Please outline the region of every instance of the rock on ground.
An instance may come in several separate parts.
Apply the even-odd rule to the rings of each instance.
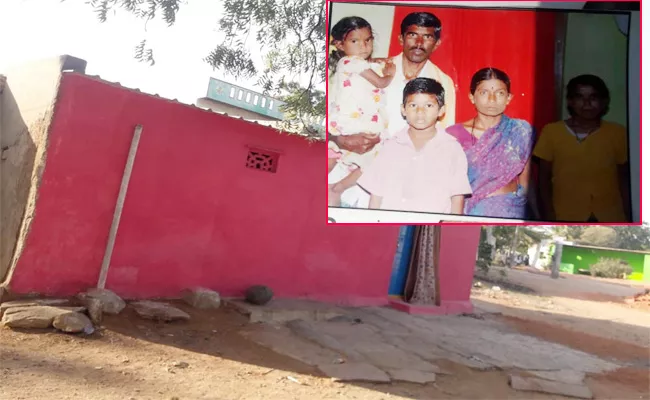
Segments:
[[[69,333],[77,333],[81,332],[92,333],[94,330],[91,320],[84,314],[75,312],[66,313],[57,315],[53,320],[53,326],[57,329]]]
[[[510,375],[509,379],[511,387],[517,390],[526,391],[538,392],[565,396],[586,399],[592,399],[593,395],[589,388],[585,385],[568,383],[535,378],[523,377],[515,375]]]
[[[340,382],[349,382],[356,381],[363,382],[386,383],[390,383],[391,381],[390,377],[383,371],[373,365],[366,363],[347,363],[343,364],[333,364],[319,365],[318,367],[321,372],[330,377],[335,381]]]
[[[131,303],[137,314],[143,318],[169,322],[180,320],[190,320],[190,315],[179,309],[168,304],[145,300]]]
[[[220,307],[221,301],[220,296],[218,292],[203,288],[196,288],[194,289],[188,289],[183,292],[183,299],[190,305],[196,308],[201,309],[215,309]]]
[[[64,307],[42,306],[25,306],[21,307],[16,307],[8,308],[5,312],[2,319],[2,325],[12,328],[24,328],[43,329],[51,327],[54,319],[59,315],[77,312],[78,313],[86,310],[82,307]]]
[[[269,287],[261,285],[255,285],[250,287],[246,290],[245,297],[246,301],[252,304],[259,305],[264,305],[268,303],[272,298],[274,294],[272,290]]]
[[[88,298],[92,298],[97,299],[102,303],[102,307],[103,313],[116,315],[120,313],[126,306],[125,301],[121,299],[118,295],[111,291],[106,289],[92,288],[87,291],[87,292],[79,294],[78,297],[84,303]]]
[[[97,326],[101,325],[103,318],[103,304],[100,299],[94,298],[89,298],[84,299],[84,303],[86,307],[91,320],[94,325]]]
[[[4,302],[0,304],[0,315],[4,314],[7,309],[17,307],[45,306],[61,306],[69,304],[69,300],[65,299],[24,299],[22,300],[17,300]]]

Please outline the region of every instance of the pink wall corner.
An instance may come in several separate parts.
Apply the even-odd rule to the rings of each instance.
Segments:
[[[123,211],[106,286],[126,298],[175,297],[186,287],[201,286],[220,291],[225,296],[239,296],[251,284],[268,284],[278,297],[317,298],[357,305],[386,303],[399,226],[326,226],[326,192],[322,184],[326,171],[323,162],[326,146],[257,125],[133,91],[91,77],[70,73],[63,76],[56,113],[50,133],[47,162],[39,192],[33,226],[9,286],[16,293],[35,291],[50,295],[72,295],[96,284],[134,127],[143,124],[143,131]],[[245,168],[248,146],[277,150],[281,155],[276,174]]]
[[[481,227],[477,226],[448,225],[442,226],[439,273],[440,277],[440,293],[441,305],[447,305],[448,308],[466,311],[467,307],[471,309],[470,296],[472,287]]]

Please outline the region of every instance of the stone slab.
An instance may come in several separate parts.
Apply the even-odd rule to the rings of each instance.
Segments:
[[[70,300],[66,299],[25,299],[23,300],[19,300],[7,301],[0,304],[0,317],[8,308],[19,307],[44,306],[68,305]]]
[[[286,325],[292,332],[298,336],[318,344],[323,347],[327,348],[342,354],[350,361],[366,361],[362,355],[354,348],[356,347],[340,341],[324,332],[323,330],[313,326],[310,322],[302,320],[295,320],[287,323]]]
[[[267,325],[249,332],[246,331],[240,332],[240,335],[260,345],[268,348],[278,353],[312,366],[331,364],[337,363],[344,356],[328,348],[321,347],[317,344],[304,339],[293,334],[288,328],[281,326],[278,327]]]
[[[572,370],[561,370],[557,371],[526,371],[543,379],[568,383],[575,384],[579,384],[583,383],[585,377],[585,373],[580,371]]]
[[[409,369],[389,369],[385,372],[387,372],[393,381],[398,381],[415,383],[424,384],[431,383],[435,382],[436,374],[431,372],[426,372],[417,370]]]
[[[573,384],[536,378],[524,377],[516,375],[509,375],[509,382],[511,387],[517,390],[523,391],[538,392],[544,393],[584,399],[592,399],[593,395],[591,391],[586,385],[580,384]]]
[[[346,363],[342,364],[319,365],[318,367],[321,372],[330,377],[335,381],[340,382],[361,382],[384,383],[391,383],[391,378],[385,372],[370,364],[366,363]]]
[[[131,303],[136,313],[143,318],[166,322],[179,321],[186,321],[190,319],[190,315],[183,311],[177,308],[165,303],[144,300]]]
[[[281,323],[296,320],[319,321],[329,320],[338,316],[345,315],[345,311],[338,307],[328,304],[308,300],[290,299],[274,299],[267,304],[262,306],[250,304],[240,299],[223,299],[224,302],[238,312],[248,317],[251,323],[265,322],[270,323]]]
[[[8,308],[2,318],[2,325],[12,328],[37,329],[43,329],[51,327],[54,319],[62,314],[83,312],[85,309],[82,307],[64,307],[42,306],[25,306],[21,307],[16,307]]]

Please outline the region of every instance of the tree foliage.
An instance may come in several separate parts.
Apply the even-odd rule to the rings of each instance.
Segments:
[[[558,226],[553,229],[556,235],[564,237],[566,240],[588,245],[641,251],[650,250],[650,225],[644,223],[640,226],[613,226],[609,227],[601,226]]]
[[[632,250],[650,250],[650,226],[645,223],[640,226],[616,226],[612,228],[617,232],[618,239],[617,248]]]
[[[541,231],[536,230],[529,227],[521,226],[523,227],[519,227],[519,236],[515,248],[516,252],[522,253],[526,253],[530,247],[550,237],[549,235]],[[502,252],[510,250],[511,243],[515,234],[516,226],[493,226],[493,232],[496,242],[496,249]]]
[[[618,236],[616,231],[612,228],[605,226],[590,226],[585,229],[582,233],[578,241],[578,243],[604,247],[616,247],[618,244]]]
[[[304,132],[311,136],[318,136],[318,132],[311,128],[312,120],[325,118],[325,93],[317,88],[326,79],[325,58],[326,49],[325,34],[325,1],[318,0],[221,0],[223,11],[221,19],[215,22],[226,39],[221,43],[217,43],[214,48],[203,60],[213,67],[223,71],[237,79],[250,79],[255,77],[266,95],[273,95],[286,103],[284,109],[285,119],[279,128],[286,130]],[[188,0],[87,0],[88,4],[93,7],[101,23],[107,21],[110,11],[123,10],[143,20],[143,24],[160,18],[169,26],[173,25],[181,8]],[[143,40],[135,46],[135,57],[138,61],[155,64],[155,51]],[[262,68],[257,68],[245,44],[249,38],[254,39],[265,62]],[[300,76],[308,83],[304,86],[299,84]]]

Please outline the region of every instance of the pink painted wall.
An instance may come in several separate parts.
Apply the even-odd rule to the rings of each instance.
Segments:
[[[240,295],[248,285],[259,283],[271,286],[279,297],[302,297],[353,304],[385,304],[398,232],[398,226],[326,226],[323,157],[324,143],[310,143],[296,136],[278,134],[270,129],[143,94],[76,73],[64,74],[53,123],[50,130],[47,161],[36,207],[36,215],[25,248],[10,282],[12,291],[19,293],[34,291],[50,295],[70,295],[96,284],[134,127],[140,123],[144,127],[121,220],[106,286],[126,298],[175,297],[185,288],[199,285],[220,291],[225,296]],[[441,267],[445,268],[443,297],[467,300],[471,283],[461,277],[473,272],[476,243],[461,238],[478,227],[444,227]],[[277,174],[245,168],[248,146],[267,148],[281,153]]]
[[[470,294],[473,282],[474,268],[476,264],[477,251],[480,238],[480,226],[449,225],[442,227],[441,238],[441,247],[439,271],[441,306],[445,308],[445,313],[471,312]]]

